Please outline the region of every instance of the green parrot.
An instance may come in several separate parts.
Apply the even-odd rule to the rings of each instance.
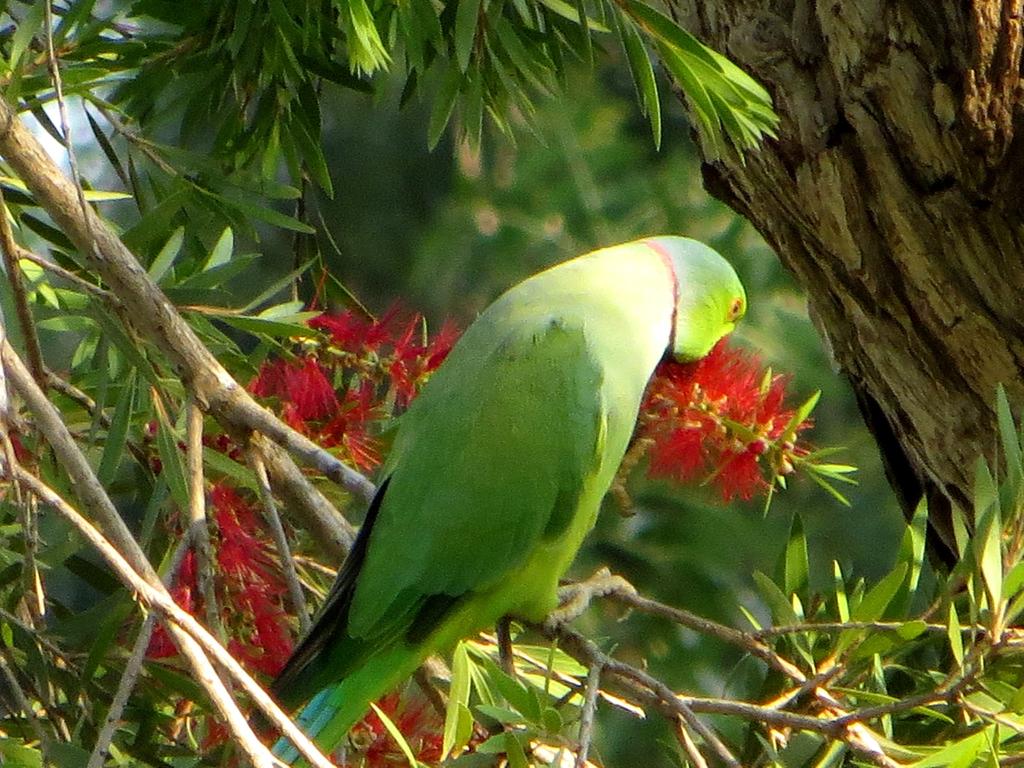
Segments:
[[[357,538],[310,632],[299,644],[270,689],[289,711],[309,701],[296,720],[324,751],[333,751],[376,699],[413,674],[428,655],[444,650],[508,615],[541,622],[558,606],[558,584],[588,533],[630,441],[646,386],[656,366],[668,354],[681,362],[703,358],[746,312],[745,291],[730,263],[709,247],[687,238],[664,235],[602,249],[549,268],[506,291],[472,323],[402,417],[382,481]],[[282,739],[275,748],[278,757],[293,763],[298,753]]]

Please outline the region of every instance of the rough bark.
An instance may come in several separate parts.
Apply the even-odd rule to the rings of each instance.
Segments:
[[[750,219],[807,290],[812,316],[840,368],[850,378],[885,457],[891,480],[905,506],[913,505],[924,491],[930,497],[935,529],[947,543],[949,502],[968,509],[976,457],[994,454],[994,388],[1003,382],[1013,404],[1024,404],[1024,136],[1021,75],[1021,1],[1005,0],[683,0],[674,7],[680,22],[758,77],[772,93],[783,121],[779,137],[743,163],[732,157],[704,165],[706,186]]]

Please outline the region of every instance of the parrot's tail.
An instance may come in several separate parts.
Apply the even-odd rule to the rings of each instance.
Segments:
[[[371,703],[394,688],[413,674],[424,657],[423,649],[410,647],[402,643],[381,650],[340,682],[326,688],[315,695],[296,717],[296,724],[329,756],[341,744],[348,732],[365,714]],[[299,753],[289,741],[281,737],[274,746],[273,754],[289,765],[306,765],[299,761]]]

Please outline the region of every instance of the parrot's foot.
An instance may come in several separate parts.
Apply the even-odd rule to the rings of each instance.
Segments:
[[[621,576],[611,574],[608,568],[602,567],[585,581],[569,584],[559,588],[559,606],[545,618],[544,627],[551,631],[556,631],[564,625],[579,617],[586,610],[593,599],[614,594],[637,595],[637,589]]]

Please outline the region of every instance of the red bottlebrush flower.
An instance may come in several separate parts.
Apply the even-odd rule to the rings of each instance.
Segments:
[[[378,416],[377,393],[373,382],[365,379],[357,388],[346,392],[337,415],[323,427],[319,436],[320,443],[327,447],[341,446],[349,460],[360,469],[369,470],[377,466],[380,462],[377,440],[368,433],[368,426]]]
[[[396,304],[376,320],[366,318],[350,309],[338,314],[325,313],[309,321],[309,327],[328,332],[336,346],[348,352],[357,353],[366,350],[375,351],[388,342],[393,332],[392,325],[400,310]]]
[[[330,417],[337,411],[338,403],[334,388],[318,361],[311,357],[305,357],[298,366],[289,366],[285,374],[287,398],[295,407],[298,417],[304,420],[322,420]]]
[[[210,515],[217,525],[210,540],[214,565],[212,570],[213,582],[221,622],[228,636],[227,648],[231,654],[252,671],[272,677],[279,673],[292,650],[291,623],[284,604],[286,587],[275,560],[275,551],[266,541],[265,528],[252,503],[235,489],[223,483],[217,483],[210,492]],[[172,595],[184,609],[194,614],[199,612],[203,598],[197,590],[197,564],[193,552],[188,552],[183,562]],[[177,649],[163,628],[158,626],[151,641],[147,656],[159,659],[176,656]],[[222,734],[211,730],[204,743],[214,745],[221,740]]]
[[[249,392],[260,397],[276,397],[283,401],[285,407],[291,407],[291,414],[294,420],[292,426],[303,425],[308,421],[318,421],[331,417],[337,409],[338,403],[334,388],[323,368],[316,358],[307,356],[295,362],[289,363],[280,360],[263,363],[257,376],[249,385]]]
[[[770,476],[791,472],[792,459],[806,454],[806,450],[795,445],[797,435],[809,426],[809,421],[802,421],[782,445],[776,445],[794,416],[794,411],[784,408],[786,377],[767,375],[756,356],[728,347],[723,339],[703,360],[688,364],[665,362],[660,365],[649,387],[642,409],[640,435],[650,447],[649,474],[688,482],[700,477],[709,478],[717,485],[726,501],[736,498],[747,500],[771,487],[760,464],[769,463]]]
[[[308,324],[311,328],[327,332],[336,346],[346,351],[355,352],[359,350],[364,346],[369,330],[372,326],[373,322],[362,317],[349,310],[338,314],[322,314],[310,320]]]
[[[425,351],[423,369],[425,373],[433,372],[445,359],[458,339],[460,334],[458,327],[452,321],[446,321],[439,332],[431,339]]]
[[[184,610],[190,613],[194,613],[196,607],[194,598],[196,587],[196,579],[195,558],[192,551],[188,551],[184,556],[174,584],[170,590],[171,598]],[[177,654],[177,648],[163,624],[159,624],[153,631],[147,651],[147,658],[159,659],[172,657]]]
[[[270,361],[266,361],[262,364],[256,377],[249,383],[248,388],[251,394],[260,397],[273,397],[284,398],[287,393],[287,371],[288,365],[286,361],[278,359]]]

